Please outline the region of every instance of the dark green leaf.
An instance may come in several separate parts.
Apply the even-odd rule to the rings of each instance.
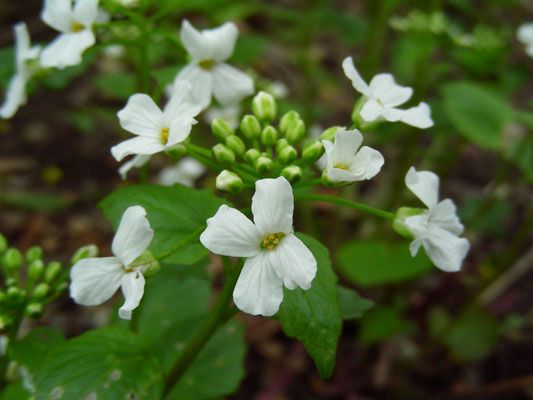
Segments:
[[[342,318],[346,320],[350,319],[354,319],[361,318],[364,312],[375,306],[374,305],[374,302],[370,300],[364,298],[359,295],[355,290],[340,286],[338,286],[337,289],[339,304],[341,310]]]
[[[34,372],[40,368],[44,357],[47,351],[56,345],[63,342],[65,340],[62,333],[54,329],[46,327],[37,327],[28,333],[26,336],[19,340],[10,343],[9,348],[9,355],[10,359],[15,360],[21,365],[27,368],[29,371]]]
[[[399,311],[392,307],[378,306],[365,313],[360,322],[360,326],[359,339],[363,342],[370,344],[379,342],[398,334],[414,332],[415,326],[401,316]]]

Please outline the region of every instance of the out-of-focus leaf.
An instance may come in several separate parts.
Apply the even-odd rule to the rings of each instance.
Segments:
[[[370,344],[380,342],[396,335],[410,333],[414,332],[416,327],[410,322],[403,318],[398,310],[394,308],[386,306],[378,306],[371,309],[364,314],[360,321],[359,339],[363,342]]]
[[[132,94],[136,93],[136,79],[131,73],[115,73],[111,74],[96,75],[92,80],[93,86],[108,96],[114,99],[123,100],[128,99]]]
[[[375,305],[373,301],[364,298],[359,295],[355,290],[347,288],[342,286],[338,286],[337,289],[339,304],[341,310],[342,318],[345,320],[361,318],[366,311],[370,309]]]
[[[59,211],[67,208],[72,202],[72,200],[60,194],[54,193],[35,192],[9,191],[5,190],[5,191],[0,192],[0,204],[4,204],[10,207],[27,209],[34,211],[50,212],[50,213]]]

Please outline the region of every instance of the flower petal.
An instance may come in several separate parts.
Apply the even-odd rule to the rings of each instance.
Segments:
[[[125,298],[125,302],[119,310],[119,318],[130,320],[131,318],[132,310],[138,307],[144,293],[145,280],[143,274],[138,271],[134,271],[124,275],[121,282],[122,291]]]
[[[233,299],[236,306],[241,310],[247,313],[255,315],[271,316],[278,312],[283,296],[283,291],[282,282],[270,265],[264,258],[266,257],[265,252],[261,252],[255,256],[247,259],[236,284],[233,294]]]
[[[155,138],[143,136],[138,136],[120,143],[116,145],[111,148],[111,152],[113,156],[116,160],[120,162],[124,158],[129,155],[136,154],[149,155],[157,153],[165,149],[164,145],[159,141],[161,140]]]
[[[381,115],[386,121],[391,122],[396,122],[402,119],[406,112],[405,110],[394,108],[383,108],[382,112],[381,110]]]
[[[184,19],[182,25],[180,32],[180,38],[182,43],[187,51],[194,61],[198,61],[206,59],[210,57],[209,49],[205,40],[202,34],[191,25],[188,20]]]
[[[365,95],[368,88],[368,86],[362,78],[356,69],[354,65],[352,57],[348,57],[343,60],[342,65],[345,74],[352,82],[353,87],[359,92]]]
[[[48,25],[57,30],[65,33],[71,31],[72,17],[72,0],[45,0],[44,7],[41,16],[42,20]]]
[[[0,117],[6,119],[11,118],[16,112],[20,106],[26,103],[27,99],[25,87],[26,83],[25,75],[17,73],[10,79],[4,102],[0,108]]]
[[[292,230],[294,200],[292,188],[289,182],[283,177],[279,177],[275,179],[264,179],[256,181],[256,190],[252,198],[251,208],[255,223],[259,231],[263,236],[269,234],[282,233],[289,234]]]
[[[421,129],[425,129],[430,127],[434,125],[430,115],[431,111],[429,106],[425,102],[421,102],[418,106],[410,108],[404,111],[401,117],[401,121],[407,124],[417,127]]]
[[[175,87],[180,82],[187,82],[191,85],[191,89],[196,101],[200,105],[202,109],[206,108],[210,103],[211,101],[213,82],[212,72],[204,70],[195,64],[189,64],[182,69],[176,76],[173,86]]]
[[[30,48],[31,44],[29,35],[26,24],[24,22],[20,22],[14,26],[15,39],[16,43],[16,56],[17,72],[21,72],[26,70],[25,65],[26,60],[30,59],[37,58],[40,50],[40,46],[35,46],[32,48]]]
[[[353,130],[349,131],[344,131],[338,132],[335,136],[335,140],[333,145],[332,162],[334,167],[341,165],[347,168],[352,161],[352,159],[359,148],[363,140],[362,134],[357,130]]]
[[[522,25],[521,25],[517,31],[517,36],[518,40],[527,45],[532,44],[533,44],[533,23],[527,23]]]
[[[166,149],[168,149],[175,145],[184,141],[189,135],[191,131],[192,126],[198,122],[193,118],[178,118],[180,117],[174,119],[170,125],[168,140],[165,146]]]
[[[139,168],[146,164],[149,160],[151,156],[149,155],[135,155],[132,159],[125,163],[120,167],[118,171],[121,177],[121,179],[125,180],[129,171],[133,168]]]
[[[402,104],[409,100],[413,93],[413,89],[409,87],[404,87],[396,84],[393,75],[386,73],[375,75],[370,83],[369,93],[372,93],[372,98],[379,99],[385,108],[391,108]]]
[[[188,82],[182,81],[178,81],[172,88],[172,94],[164,109],[164,117],[168,124],[176,118],[194,118],[201,111],[201,107],[196,98],[192,93],[192,87]]]
[[[95,36],[91,30],[86,29],[82,31],[74,33],[64,33],[60,35],[42,51],[40,58],[41,65],[45,67],[51,67],[64,68],[68,66],[79,65],[82,61],[82,55],[84,51],[95,43]]]
[[[190,187],[194,186],[194,182],[205,173],[206,169],[203,164],[200,163],[194,159],[185,157],[175,165],[164,168],[158,175],[158,183],[162,185],[169,186],[179,183]]]
[[[367,180],[372,178],[379,173],[380,170],[384,163],[384,158],[380,152],[367,146],[363,146],[357,153],[348,167],[349,171],[354,173],[359,178],[356,180]]]
[[[130,96],[125,107],[117,113],[122,128],[136,135],[145,136],[160,139],[162,129],[166,128],[163,113],[149,95],[143,94],[135,94]]]
[[[146,212],[144,208],[140,206],[132,206],[127,208],[123,214],[112,243],[112,251],[122,262],[124,266],[128,266],[147,249],[153,239],[154,233],[146,216]]]
[[[407,173],[405,179],[405,183],[411,192],[413,192],[429,209],[436,205],[438,201],[439,183],[439,177],[434,173],[430,171],[418,171],[412,166]]]
[[[317,263],[315,257],[302,241],[293,234],[290,234],[282,239],[278,246],[272,250],[264,250],[265,256],[265,262],[267,259],[272,268],[288,289],[292,290],[299,287],[305,290],[309,289],[317,271]]]
[[[431,224],[435,224],[441,228],[446,230],[456,235],[460,235],[464,231],[464,227],[461,223],[456,213],[456,207],[451,199],[445,199],[440,202],[431,209],[429,215],[429,220]]]
[[[232,105],[241,101],[245,97],[254,93],[254,82],[249,76],[237,69],[225,63],[220,63],[213,67],[212,73],[213,75],[213,92],[214,96],[221,105]]]
[[[202,31],[202,35],[209,49],[210,54],[209,59],[220,62],[227,60],[233,53],[238,34],[237,26],[232,22],[227,22],[219,27],[212,29]]]
[[[263,238],[254,224],[243,214],[239,211],[226,205],[222,205],[214,216],[207,220],[207,227],[201,235],[200,240],[203,246],[216,254],[238,257],[249,257],[257,255],[260,251],[260,243]]]
[[[369,98],[362,107],[360,111],[360,115],[366,122],[370,122],[375,120],[380,117],[385,108],[375,100],[370,98]]]
[[[99,0],[77,0],[74,6],[73,11],[73,16],[74,20],[82,24],[87,28],[90,29],[93,23],[97,19],[98,11],[98,4]]]
[[[468,252],[470,247],[469,242],[464,238],[460,238],[446,230],[434,225],[428,225],[428,233],[427,238],[422,240],[423,245],[427,255],[435,265],[440,269],[447,272],[452,272],[459,271],[462,263]]]
[[[106,257],[104,258],[86,258],[79,261],[73,266],[70,272],[71,281],[70,288],[70,297],[78,304],[90,306],[100,304],[111,298],[119,287],[124,273],[121,267],[121,261],[116,257]]]

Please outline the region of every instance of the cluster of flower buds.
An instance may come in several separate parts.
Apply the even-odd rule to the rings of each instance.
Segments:
[[[306,136],[306,128],[304,122],[296,111],[289,111],[280,117],[276,127],[277,107],[275,97],[265,92],[260,92],[252,99],[252,114],[247,114],[242,118],[238,132],[231,128],[227,122],[221,119],[212,120],[212,132],[219,143],[212,148],[213,156],[219,164],[227,168],[219,174],[216,180],[216,185],[219,190],[231,193],[239,193],[243,187],[243,180],[250,176],[263,178],[284,176],[292,185],[302,179],[302,167],[313,163],[319,159],[324,152],[324,147],[319,140],[310,141],[302,147],[301,144]],[[238,158],[245,162],[235,166]]]

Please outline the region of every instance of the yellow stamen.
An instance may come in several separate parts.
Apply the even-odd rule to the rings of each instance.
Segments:
[[[344,170],[348,170],[348,168],[344,165],[340,164],[333,167],[335,168]]]
[[[261,247],[262,249],[273,250],[279,244],[281,240],[285,235],[284,233],[280,232],[279,233],[267,235],[262,241],[261,243]]]
[[[169,128],[168,127],[164,127],[166,128],[161,129],[160,136],[161,143],[164,145],[166,145],[168,141],[169,132]]]
[[[85,26],[82,24],[76,21],[73,21],[71,27],[72,32],[77,33],[75,32],[79,32],[85,29]]]
[[[129,273],[134,272],[134,270],[129,268],[127,268],[123,265],[121,265],[121,267],[124,271],[124,273]]]
[[[205,70],[211,70],[213,66],[214,62],[215,61],[207,59],[199,62],[198,65]]]

